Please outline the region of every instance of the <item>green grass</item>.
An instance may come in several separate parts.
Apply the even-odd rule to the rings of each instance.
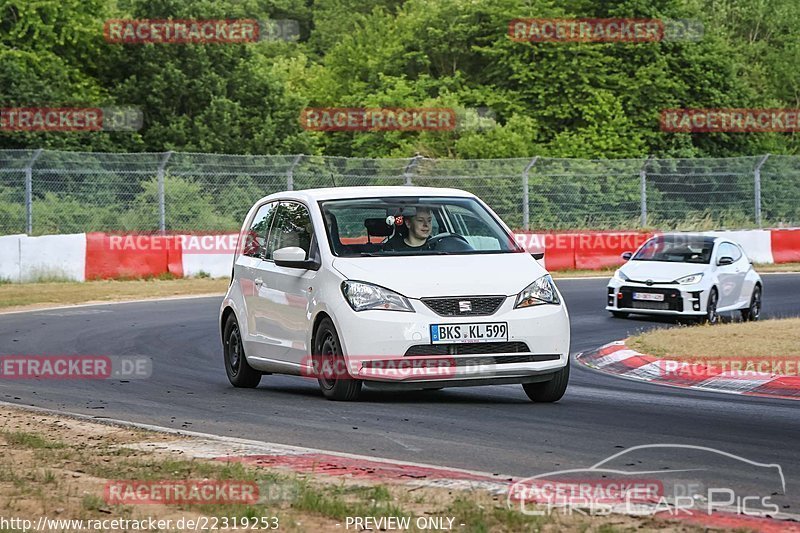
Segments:
[[[16,432],[6,432],[4,431],[0,433],[5,438],[9,445],[25,448],[34,449],[56,449],[65,448],[66,444],[56,441],[46,439],[36,434],[18,431]]]

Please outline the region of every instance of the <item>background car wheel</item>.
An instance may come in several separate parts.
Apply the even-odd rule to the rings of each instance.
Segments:
[[[742,319],[745,321],[755,321],[759,319],[760,315],[762,302],[761,303],[762,289],[760,285],[756,285],[752,295],[749,307],[741,310]]]
[[[338,335],[331,320],[326,317],[320,324],[315,335],[314,354],[319,374],[318,382],[323,394],[327,399],[339,401],[356,401],[361,393],[362,382],[351,377],[347,372],[345,360],[343,356]]]
[[[248,363],[246,359],[240,329],[234,314],[230,314],[226,322],[223,334],[223,350],[225,369],[229,380],[232,385],[236,387],[247,388],[254,388],[258,386],[261,379],[262,373],[252,368]]]
[[[702,320],[707,324],[714,325],[719,323],[719,313],[717,312],[718,298],[718,293],[716,287],[713,287],[710,292],[707,303],[707,311],[705,316]]]
[[[626,318],[630,315],[629,314],[628,312],[615,311],[610,312],[612,313],[613,317],[618,318]]]
[[[567,365],[556,373],[551,380],[544,382],[527,383],[523,384],[523,388],[528,397],[535,402],[555,402],[561,399],[566,391],[569,379],[570,367],[569,358]]]

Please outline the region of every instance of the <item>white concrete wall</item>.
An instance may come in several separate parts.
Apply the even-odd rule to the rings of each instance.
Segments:
[[[0,236],[0,280],[5,280],[15,282],[20,282],[20,240],[27,236],[23,234],[11,235]]]
[[[35,281],[42,278],[55,277],[78,281],[85,281],[86,242],[86,234],[71,234],[69,235],[55,235],[35,237],[23,236],[20,240],[20,281]]]
[[[769,230],[737,230],[735,231],[713,231],[703,232],[704,235],[717,236],[729,239],[741,245],[748,257],[753,261],[759,263],[774,263],[773,259],[771,243],[771,234]]]

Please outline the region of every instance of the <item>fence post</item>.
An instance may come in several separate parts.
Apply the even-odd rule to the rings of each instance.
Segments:
[[[291,191],[294,190],[294,183],[293,174],[296,167],[300,162],[305,155],[301,154],[296,156],[287,172],[287,190]]]
[[[761,168],[771,154],[765,154],[754,169],[754,191],[755,213],[755,220],[757,227],[762,228],[762,216],[761,193]]]
[[[646,227],[648,215],[647,212],[647,202],[646,179],[646,169],[649,162],[653,157],[653,155],[649,155],[642,166],[639,173],[640,181],[640,227]]]
[[[165,232],[166,228],[165,219],[165,186],[164,182],[165,174],[165,168],[170,158],[174,152],[172,151],[166,151],[163,156],[157,170],[158,184],[159,219],[159,228],[161,232]]]
[[[522,178],[523,192],[523,230],[528,231],[530,228],[530,218],[529,195],[529,173],[540,157],[536,155],[527,165],[523,172]]]
[[[413,185],[412,180],[412,173],[413,169],[417,166],[419,162],[424,157],[417,153],[409,162],[406,166],[403,174],[404,178],[404,184],[409,186]]]
[[[32,169],[35,162],[44,150],[40,148],[35,151],[31,159],[25,169],[25,194],[26,216],[26,234],[31,236],[32,232],[33,215],[32,212]]]

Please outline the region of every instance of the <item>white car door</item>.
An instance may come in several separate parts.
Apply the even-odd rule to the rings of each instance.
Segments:
[[[259,294],[259,308],[263,314],[269,317],[265,338],[269,344],[270,358],[288,362],[299,363],[312,352],[306,341],[309,326],[310,288],[317,275],[317,271],[277,266],[272,259],[273,251],[286,247],[295,246],[304,249],[308,258],[311,251],[313,231],[308,210],[303,204],[291,201],[282,201],[276,211],[275,219],[270,232],[262,267],[262,282]]]
[[[741,297],[743,283],[746,272],[742,272],[741,261],[742,255],[738,248],[732,243],[723,241],[718,248],[715,261],[716,262],[717,276],[719,280],[719,301],[718,308],[729,308],[737,306]],[[723,258],[727,258],[733,261],[729,264],[720,264],[720,262],[724,262]]]
[[[754,286],[754,281],[748,281],[747,275],[751,268],[751,264],[749,259],[739,245],[733,244],[734,247],[739,255],[738,259],[736,259],[737,271],[740,277],[740,284],[741,290],[738,303],[740,308],[749,305]]]
[[[242,237],[244,240],[241,251],[234,264],[234,279],[239,285],[244,307],[242,316],[247,326],[247,334],[244,339],[246,352],[254,356],[260,356],[263,352],[263,339],[259,329],[263,327],[263,316],[259,314],[258,305],[258,280],[260,279],[266,240],[273,217],[277,202],[270,202],[259,207],[250,224],[248,229]]]

